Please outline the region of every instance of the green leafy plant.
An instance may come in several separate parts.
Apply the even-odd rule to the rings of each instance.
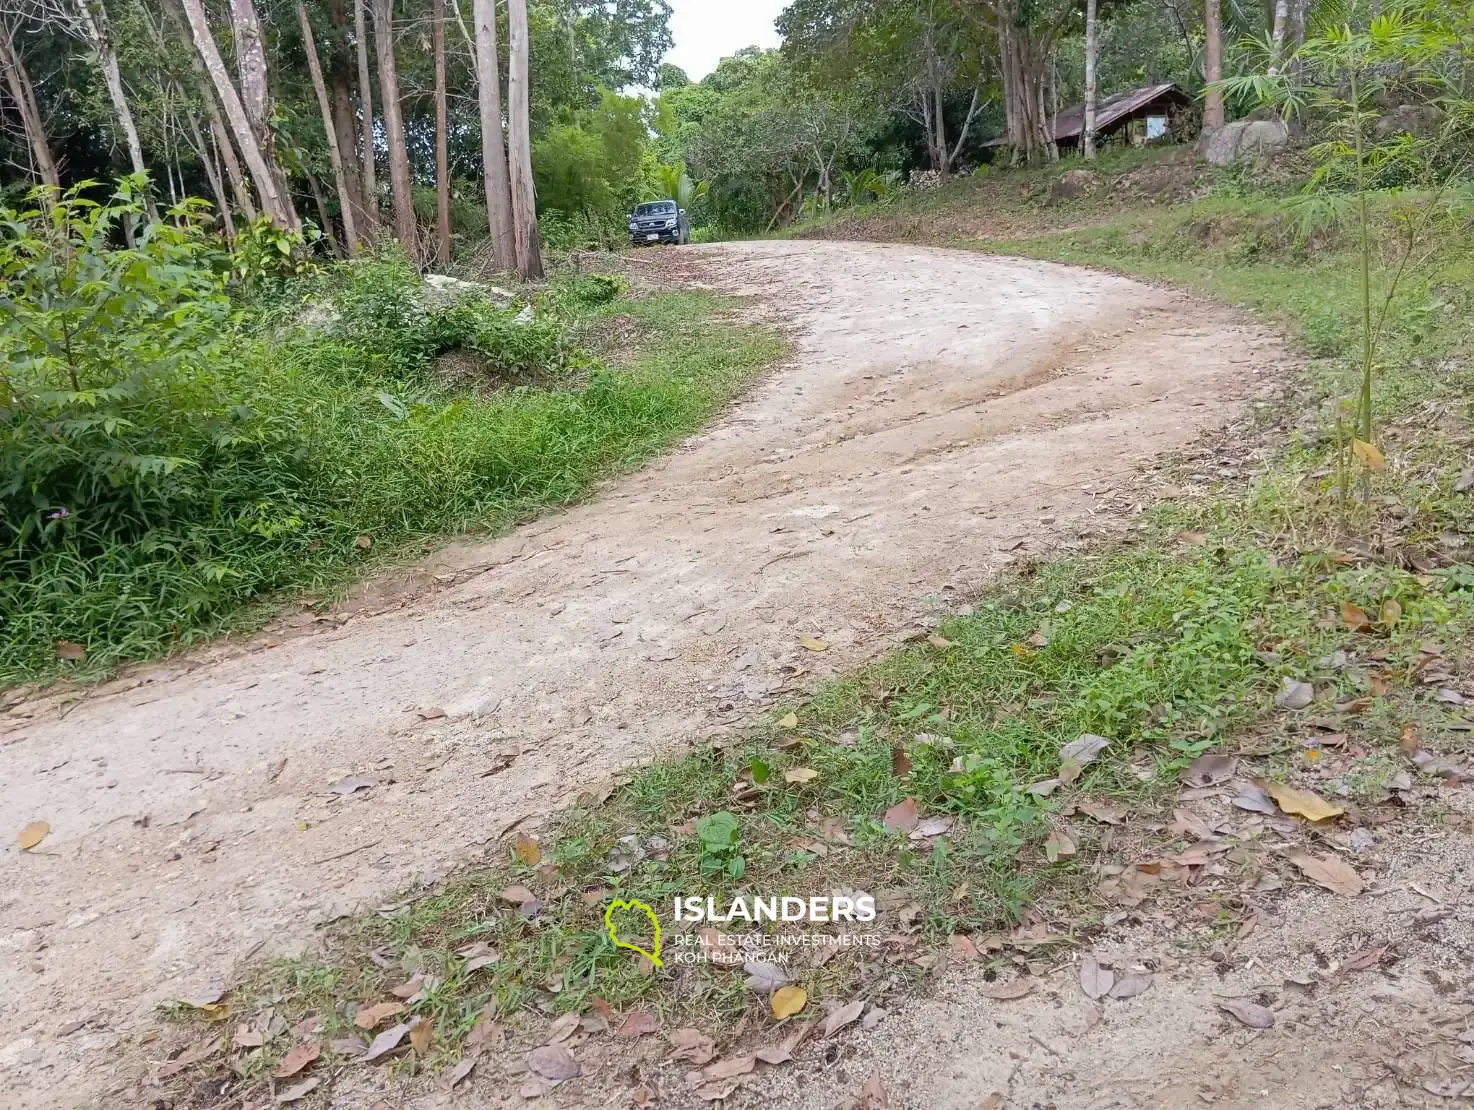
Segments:
[[[311,255],[311,245],[322,237],[314,227],[305,232],[293,231],[282,228],[263,215],[252,221],[238,231],[230,253],[229,265],[232,278],[245,289],[255,291],[268,287],[278,287],[287,278],[305,276],[315,268]]]
[[[741,879],[746,869],[745,861],[740,852],[740,824],[734,815],[726,811],[719,811],[697,820],[696,830],[701,852],[700,874],[704,877],[711,878],[725,876],[734,880]]]

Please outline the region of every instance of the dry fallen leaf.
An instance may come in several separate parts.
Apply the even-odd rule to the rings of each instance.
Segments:
[[[983,994],[990,999],[1002,1001],[1016,1000],[1024,997],[1031,993],[1034,987],[1034,979],[1021,977],[1005,982],[992,984],[983,989]]]
[[[802,986],[788,985],[778,989],[771,999],[771,1010],[774,1017],[780,1020],[790,1018],[802,1011],[807,1003],[807,992]]]
[[[763,961],[746,961],[743,968],[746,975],[745,985],[751,990],[770,993],[790,983],[792,978],[784,968],[776,964]]]
[[[893,830],[909,833],[914,830],[919,822],[918,804],[914,798],[908,797],[886,811],[883,817],[884,826]]]
[[[1232,803],[1235,807],[1246,811],[1261,813],[1277,817],[1279,811],[1268,794],[1261,786],[1251,783],[1240,783],[1237,795]]]
[[[526,1060],[528,1066],[531,1071],[544,1078],[557,1081],[562,1081],[578,1077],[583,1071],[569,1050],[560,1045],[549,1045],[535,1049],[528,1053]]]
[[[1057,828],[1051,830],[1044,843],[1044,848],[1047,858],[1051,863],[1056,862],[1063,856],[1068,856],[1076,854],[1076,847],[1072,839],[1061,829]]]
[[[752,1055],[744,1055],[715,1062],[703,1069],[702,1076],[709,1081],[716,1081],[733,1078],[752,1072],[756,1066],[756,1057]]]
[[[827,1017],[823,1026],[823,1036],[827,1038],[858,1019],[863,1011],[865,1004],[863,1000],[855,1000],[836,1010]]]
[[[1303,709],[1310,705],[1314,697],[1314,688],[1310,683],[1302,682],[1287,677],[1282,680],[1282,689],[1276,700],[1276,705],[1282,708],[1293,710]]]
[[[1304,816],[1312,821],[1321,821],[1344,814],[1344,809],[1334,805],[1313,791],[1299,789],[1280,782],[1268,781],[1260,784],[1274,800],[1284,813]]]
[[[1080,983],[1085,994],[1094,1001],[1101,999],[1110,991],[1115,982],[1115,975],[1111,970],[1101,967],[1093,954],[1088,953],[1081,957],[1080,974]]]
[[[950,937],[950,946],[954,957],[966,960],[974,960],[979,958],[980,953],[971,938],[965,935],[955,934]]]
[[[535,867],[541,862],[542,854],[539,842],[531,836],[523,832],[519,831],[515,837],[514,850],[517,857],[525,866]]]
[[[1310,880],[1334,893],[1350,897],[1358,896],[1364,888],[1364,883],[1359,874],[1348,864],[1334,857],[1318,857],[1303,849],[1290,851],[1288,858]]]
[[[1060,755],[1061,762],[1058,777],[1064,784],[1070,784],[1078,779],[1084,767],[1094,762],[1110,743],[1109,739],[1098,735],[1086,733],[1061,748]]]
[[[49,835],[50,827],[46,821],[34,821],[21,830],[17,837],[18,846],[24,851],[29,851],[35,848]]]
[[[633,1039],[659,1032],[659,1020],[652,1014],[642,1011],[636,1011],[627,1016],[618,1027],[615,1032],[616,1036],[624,1038]]]
[[[477,1065],[479,1059],[474,1055],[463,1058],[445,1077],[441,1083],[442,1090],[450,1091],[454,1089],[457,1085],[468,1077]]]
[[[1195,758],[1182,776],[1184,782],[1190,786],[1200,788],[1227,782],[1233,777],[1236,761],[1233,756],[1218,754],[1207,754]]]
[[[827,650],[829,646],[826,641],[811,637],[805,636],[800,638],[800,645],[807,650],[814,652],[822,652]]]
[[[892,772],[897,778],[902,778],[910,774],[913,766],[912,760],[904,747],[895,744],[892,748]]]
[[[1385,469],[1385,458],[1382,452],[1376,445],[1353,437],[1352,444],[1352,451],[1369,469],[1376,473],[1382,473]]]
[[[359,1028],[370,1031],[389,1018],[397,1015],[405,1009],[404,1005],[400,1003],[383,1002],[370,1006],[361,1006],[355,1015],[354,1022]]]
[[[861,1089],[858,1099],[855,1104],[855,1110],[889,1110],[890,1105],[887,1093],[882,1082],[879,1072],[874,1072],[869,1077]]]
[[[359,534],[354,541],[357,548],[361,550],[369,550],[373,544],[372,538],[366,534]]]
[[[797,727],[798,723],[798,719],[795,713],[789,712],[777,721],[779,727],[785,729],[793,729]]]
[[[322,1080],[318,1077],[313,1077],[306,1080],[278,1093],[275,1098],[275,1102],[280,1105],[288,1104],[302,1099],[320,1086]]]
[[[1246,1026],[1256,1029],[1269,1029],[1275,1024],[1275,1018],[1273,1012],[1267,1008],[1246,999],[1225,999],[1218,1002],[1218,1008],[1230,1014]]]
[[[1399,602],[1389,599],[1382,604],[1380,611],[1380,622],[1389,629],[1395,626],[1402,616],[1402,608]]]
[[[520,906],[535,900],[536,896],[531,890],[524,886],[514,885],[501,890],[500,897],[507,902]]]
[[[1124,1000],[1132,998],[1144,993],[1150,989],[1153,983],[1153,975],[1143,972],[1127,972],[1117,978],[1115,983],[1108,992],[1108,997],[1118,1000]]]
[[[1348,630],[1355,632],[1365,631],[1371,629],[1371,620],[1364,610],[1350,601],[1343,601],[1341,608],[1342,620]]]
[[[927,642],[931,645],[939,649],[946,649],[954,646],[952,642],[937,634],[932,634],[927,637]]]
[[[361,1062],[368,1063],[375,1062],[397,1048],[409,1031],[409,1025],[405,1023],[394,1026],[379,1034],[369,1046],[364,1055],[360,1058]]]
[[[398,998],[408,1000],[421,993],[425,979],[424,974],[417,974],[405,982],[389,988],[389,992]]]
[[[297,1074],[319,1058],[321,1054],[321,1045],[315,1041],[296,1046],[288,1052],[274,1073],[275,1078],[288,1078]]]
[[[81,661],[85,659],[87,652],[86,647],[79,643],[63,640],[58,640],[53,643],[57,658],[64,661]]]
[[[715,1045],[712,1038],[695,1027],[685,1027],[673,1031],[668,1038],[673,1050],[668,1059],[672,1062],[687,1062],[699,1067],[710,1061],[715,1055]]]
[[[415,1054],[423,1057],[429,1053],[434,1041],[434,1033],[433,1024],[428,1018],[416,1018],[410,1024],[409,1034],[412,1047]]]
[[[819,771],[806,767],[798,767],[785,770],[784,777],[786,783],[803,785],[811,782],[819,777]]]

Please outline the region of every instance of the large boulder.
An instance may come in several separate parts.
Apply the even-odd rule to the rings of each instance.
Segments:
[[[1289,129],[1281,119],[1269,120],[1241,120],[1204,134],[1199,143],[1199,153],[1213,165],[1226,166],[1239,159],[1255,154],[1266,153],[1285,146],[1289,140]]]
[[[490,301],[499,308],[509,308],[516,299],[515,294],[496,286],[463,280],[447,275],[426,272],[423,278],[424,286],[423,291],[424,299],[428,306],[433,308],[445,306],[467,296],[476,296]]]

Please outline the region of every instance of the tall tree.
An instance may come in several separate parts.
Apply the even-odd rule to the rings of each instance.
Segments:
[[[442,266],[450,263],[452,242],[448,145],[448,123],[445,44],[445,0],[433,0],[432,21],[435,91],[435,138],[437,205],[437,254]]]
[[[314,34],[304,3],[297,0],[296,11],[303,38],[304,47],[312,83],[318,103],[340,205],[344,231],[344,240],[349,254],[357,254],[358,240],[354,212],[354,201],[346,174],[331,106],[316,47]],[[331,233],[331,224],[325,224],[324,230]]]
[[[419,249],[406,135],[400,102],[393,25],[393,0],[373,0],[374,32],[384,124],[387,143],[396,232],[403,249],[417,262]]]
[[[362,172],[361,176],[367,220],[365,231],[371,240],[376,236],[379,220],[374,119],[365,12],[365,0],[354,0],[355,22],[355,40],[359,82],[360,119],[362,134],[360,154]]]
[[[497,9],[495,0],[473,0],[477,83],[483,159],[484,187],[495,267],[510,272],[518,267],[507,153],[504,139],[497,39]]]
[[[1222,128],[1225,122],[1225,110],[1223,94],[1216,84],[1222,79],[1222,13],[1221,0],[1205,0],[1205,15],[1204,78],[1208,85],[1204,106],[1203,131],[1210,132]]]
[[[531,157],[529,36],[526,0],[508,0],[510,51],[508,95],[508,150],[518,274],[525,280],[540,280],[544,275],[536,211]]]
[[[365,233],[368,222],[364,209],[366,204],[360,174],[361,160],[358,154],[358,137],[351,93],[353,63],[349,46],[349,27],[345,0],[329,0],[329,12],[332,30],[327,57],[327,75],[332,97],[333,124],[346,178],[353,200],[355,222],[361,242],[368,242]]]
[[[264,214],[279,226],[293,230],[301,228],[290,197],[284,191],[257,138],[240,96],[227,70],[211,32],[203,7],[203,0],[181,0],[197,49],[219,97],[232,132],[248,168]]]
[[[1096,156],[1097,65],[1098,57],[1098,0],[1087,0],[1085,50],[1085,84],[1083,150],[1086,159],[1093,160]]]
[[[41,184],[52,187],[60,187],[60,178],[56,162],[51,152],[43,121],[29,76],[14,45],[12,28],[0,22],[0,72],[21,116],[23,129],[31,150],[35,170]]]
[[[100,0],[76,0],[79,23],[84,35],[96,56],[113,109],[129,155],[132,173],[147,174],[137,127],[123,84],[117,53],[107,12]],[[152,202],[145,193],[145,203],[149,213],[153,215]]]

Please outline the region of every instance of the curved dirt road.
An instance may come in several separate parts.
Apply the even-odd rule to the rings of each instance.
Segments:
[[[291,950],[312,942],[312,924],[471,856],[520,817],[545,814],[620,768],[753,717],[775,698],[886,648],[939,598],[965,595],[1017,555],[1075,542],[1143,458],[1182,444],[1226,415],[1284,355],[1276,340],[1219,310],[1123,279],[1054,265],[907,246],[785,241],[701,249],[713,280],[765,297],[797,326],[796,356],[710,429],[641,473],[611,483],[597,500],[446,559],[469,577],[404,605],[209,659],[159,667],[144,679],[100,689],[65,713],[41,706],[0,732],[0,810],[11,828],[0,855],[0,1104],[37,1108],[108,1099],[119,1038],[140,1027],[158,1001],[195,994],[249,952]],[[53,827],[38,852],[19,854],[12,832],[35,818]],[[381,780],[368,794],[335,798],[328,787],[349,773]],[[800,635],[821,635],[835,646],[821,657],[800,651]]]

